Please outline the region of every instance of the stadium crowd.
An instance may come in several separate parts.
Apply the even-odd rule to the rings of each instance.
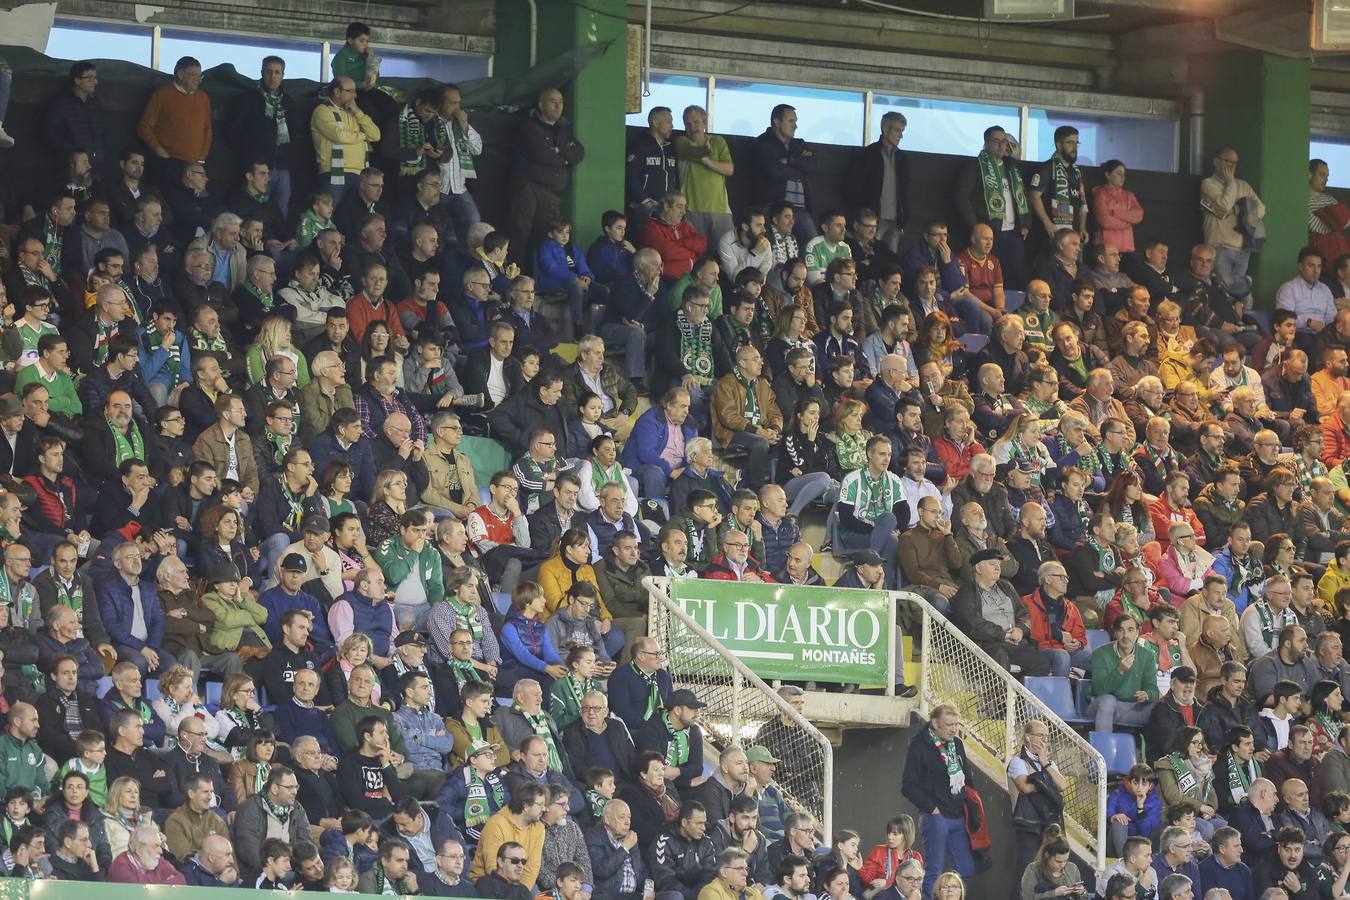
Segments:
[[[1080,874],[1061,832],[1065,783],[1034,720],[1010,769],[1021,898],[1342,898],[1350,868],[1350,730],[1343,728],[1350,628],[1350,236],[1350,211],[1326,191],[1327,164],[1310,164],[1309,238],[1266,320],[1245,273],[1265,206],[1223,146],[1201,188],[1204,233],[1176,267],[1114,159],[1089,191],[1071,125],[1058,128],[1050,160],[1025,165],[997,125],[952,188],[961,222],[912,221],[904,116],[890,111],[845,178],[846,210],[812,204],[816,159],[787,104],[738,160],[699,107],[654,109],[627,153],[626,196],[585,251],[560,204],[586,154],[553,87],[520,120],[502,228],[482,222],[474,195],[483,143],[453,84],[402,94],[379,81],[366,27],[354,22],[308,122],[283,88],[284,62],[269,56],[254,87],[231,101],[219,136],[199,62],[186,56],[147,101],[132,146],[106,148],[96,65],[76,62],[35,135],[65,167],[55,185],[18,186],[0,292],[0,485],[3,845],[15,877],[560,900],[959,899],[976,868],[963,800],[972,781],[955,710],[941,706],[908,752],[901,789],[921,815],[897,817],[866,856],[856,832],[816,833],[820,764],[787,715],[705,765],[697,695],[673,688],[659,645],[646,636],[646,575],[819,586],[818,551],[846,561],[835,587],[909,589],[922,595],[1015,677],[1057,676],[1081,683],[1095,731],[1141,731],[1146,757],[1110,794],[1111,869]],[[466,441],[496,441],[514,461],[479,487]],[[216,139],[232,144],[240,170],[206,173]],[[811,510],[826,522],[825,546],[804,543],[798,517]],[[726,182],[747,179],[755,205],[732,211]],[[292,197],[292,173],[317,170],[320,189]],[[307,129],[315,156],[295,152]]]

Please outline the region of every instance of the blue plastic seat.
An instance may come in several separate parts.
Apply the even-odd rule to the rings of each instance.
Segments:
[[[974,334],[966,334],[959,337],[959,342],[965,351],[972,354],[978,353],[988,344],[990,339],[988,335]]]
[[[1137,763],[1137,748],[1134,735],[1125,733],[1107,733],[1093,730],[1089,735],[1089,740],[1094,749],[1101,753],[1106,762],[1108,775],[1125,775]]]
[[[156,679],[146,679],[144,682],[144,699],[151,703],[162,698],[159,681],[156,677]]]
[[[505,592],[493,592],[492,596],[494,604],[500,614],[504,616],[511,610],[512,594]]]
[[[1086,629],[1087,644],[1090,650],[1094,650],[1110,641],[1110,635],[1105,629]]]
[[[1027,677],[1024,681],[1024,686],[1064,722],[1071,724],[1081,724],[1092,721],[1089,717],[1081,714],[1074,696],[1074,691],[1069,679],[1061,677],[1047,676],[1043,677]]]
[[[1026,297],[1025,291],[1005,290],[1004,294],[1005,304],[1005,310],[1009,312],[1015,311],[1025,303]]]
[[[97,697],[102,698],[113,686],[113,679],[109,676],[105,675],[98,680],[97,687]]]
[[[209,710],[213,712],[220,708],[222,693],[222,682],[216,681],[209,681],[205,683],[204,698],[205,703]]]

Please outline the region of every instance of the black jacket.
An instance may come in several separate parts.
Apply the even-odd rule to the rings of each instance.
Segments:
[[[302,133],[308,130],[308,122],[297,112],[295,100],[286,93],[284,87],[280,90],[281,106],[290,136],[289,144],[277,148],[277,123],[266,114],[266,104],[261,87],[257,83],[237,95],[229,108],[224,137],[235,153],[236,159],[241,167],[256,162],[267,162],[273,170],[294,168],[292,163],[303,158],[297,151]]]
[[[74,740],[66,729],[67,702],[53,686],[33,701],[38,713],[40,728],[38,741],[44,752],[60,765],[79,755]],[[103,730],[94,696],[77,691],[74,696],[82,729]]]
[[[668,139],[661,143],[648,131],[635,139],[628,147],[625,174],[626,195],[629,206],[638,206],[648,202],[659,203],[666,192],[678,190],[680,186],[680,174],[672,140]]]
[[[555,501],[547,500],[536,511],[527,517],[531,539],[531,546],[538,551],[551,554],[554,543],[558,540],[564,530],[556,512]],[[569,527],[584,527],[587,513],[579,510],[574,510]]]
[[[1165,756],[1167,745],[1172,735],[1179,729],[1188,725],[1169,692],[1153,705],[1143,732],[1146,748],[1146,759],[1156,759]],[[1197,726],[1205,708],[1197,698],[1193,704],[1193,713]],[[1214,748],[1216,753],[1227,744],[1221,744]]]
[[[516,159],[515,176],[518,180],[534,184],[559,194],[568,187],[571,170],[585,159],[585,148],[576,138],[570,122],[563,118],[550,125],[540,119],[537,110],[531,110],[521,124],[516,136],[515,153]],[[523,252],[525,247],[516,251]]]
[[[634,780],[634,765],[636,761],[636,749],[627,725],[615,715],[610,714],[604,736],[610,751],[618,762],[618,767],[614,772],[616,780],[620,784]],[[568,725],[562,732],[562,744],[574,772],[583,773],[600,764],[593,760],[584,723],[578,719]]]
[[[647,852],[647,862],[658,893],[665,891],[678,891],[688,900],[696,900],[701,889],[717,876],[716,852],[710,836],[706,834],[697,843],[688,840],[680,833],[678,819],[652,842]]]
[[[962,795],[953,795],[948,789],[948,777],[946,764],[942,760],[929,728],[920,733],[911,741],[902,776],[902,795],[923,813],[938,809],[944,817],[951,818],[963,815],[964,801]],[[966,776],[966,784],[972,784],[971,770],[963,743],[958,736],[954,741]]]
[[[1002,220],[991,220],[986,205],[978,158],[973,157],[963,164],[956,185],[956,201],[958,213],[968,229],[979,223],[991,224],[996,235],[1001,231]],[[1024,214],[1018,213],[1015,207],[1011,210],[1018,228],[1027,227],[1033,222],[1028,191],[1028,211]],[[1008,157],[1004,162],[1004,169],[1007,176],[1026,180],[1019,169],[1021,163]]]
[[[620,785],[616,796],[629,804],[632,828],[638,835],[638,845],[645,857],[648,857],[649,848],[668,826],[660,803],[649,791],[637,784],[627,782]],[[673,786],[666,785],[664,789],[677,808],[682,799]]]
[[[844,184],[853,214],[864,208],[872,210],[879,216],[882,207],[881,194],[887,162],[880,140],[867,146],[855,156]],[[907,153],[896,147],[889,164],[893,167],[897,226],[903,229],[908,218],[910,177]]]
[[[96,94],[83,101],[76,97],[72,89],[65,89],[49,103],[43,126],[43,136],[47,144],[62,158],[77,147],[89,150],[91,164],[97,170],[113,162],[105,155],[103,112],[101,101]]]
[[[810,192],[806,177],[818,169],[817,158],[800,138],[792,138],[786,146],[773,133],[771,127],[754,139],[752,147],[754,163],[753,170],[756,176],[753,188],[753,195],[757,204],[766,205],[784,198],[788,180],[796,180],[802,183],[807,207],[810,207]]]
[[[528,386],[509,397],[488,415],[493,435],[506,446],[513,458],[518,458],[528,452],[528,434],[536,428],[548,428],[553,434],[556,441],[557,458],[562,459],[574,456],[567,444],[567,430],[561,403],[548,406],[539,401],[535,388]]]

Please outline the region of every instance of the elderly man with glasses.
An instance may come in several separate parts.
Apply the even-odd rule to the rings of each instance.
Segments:
[[[634,640],[631,646],[631,661],[617,669],[608,681],[609,702],[614,714],[628,726],[630,732],[636,732],[649,719],[663,709],[673,689],[671,676],[666,668],[666,656],[657,641],[649,636]]]

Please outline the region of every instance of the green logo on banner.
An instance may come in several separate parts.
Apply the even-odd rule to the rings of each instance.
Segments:
[[[849,589],[749,584],[711,580],[672,580],[671,597],[692,619],[732,652],[760,678],[862,684],[884,684],[888,674],[888,654],[891,638],[887,628],[889,596],[884,592]],[[696,639],[677,621],[671,623],[673,643],[677,646]],[[679,670],[678,655],[671,660],[671,668]]]

